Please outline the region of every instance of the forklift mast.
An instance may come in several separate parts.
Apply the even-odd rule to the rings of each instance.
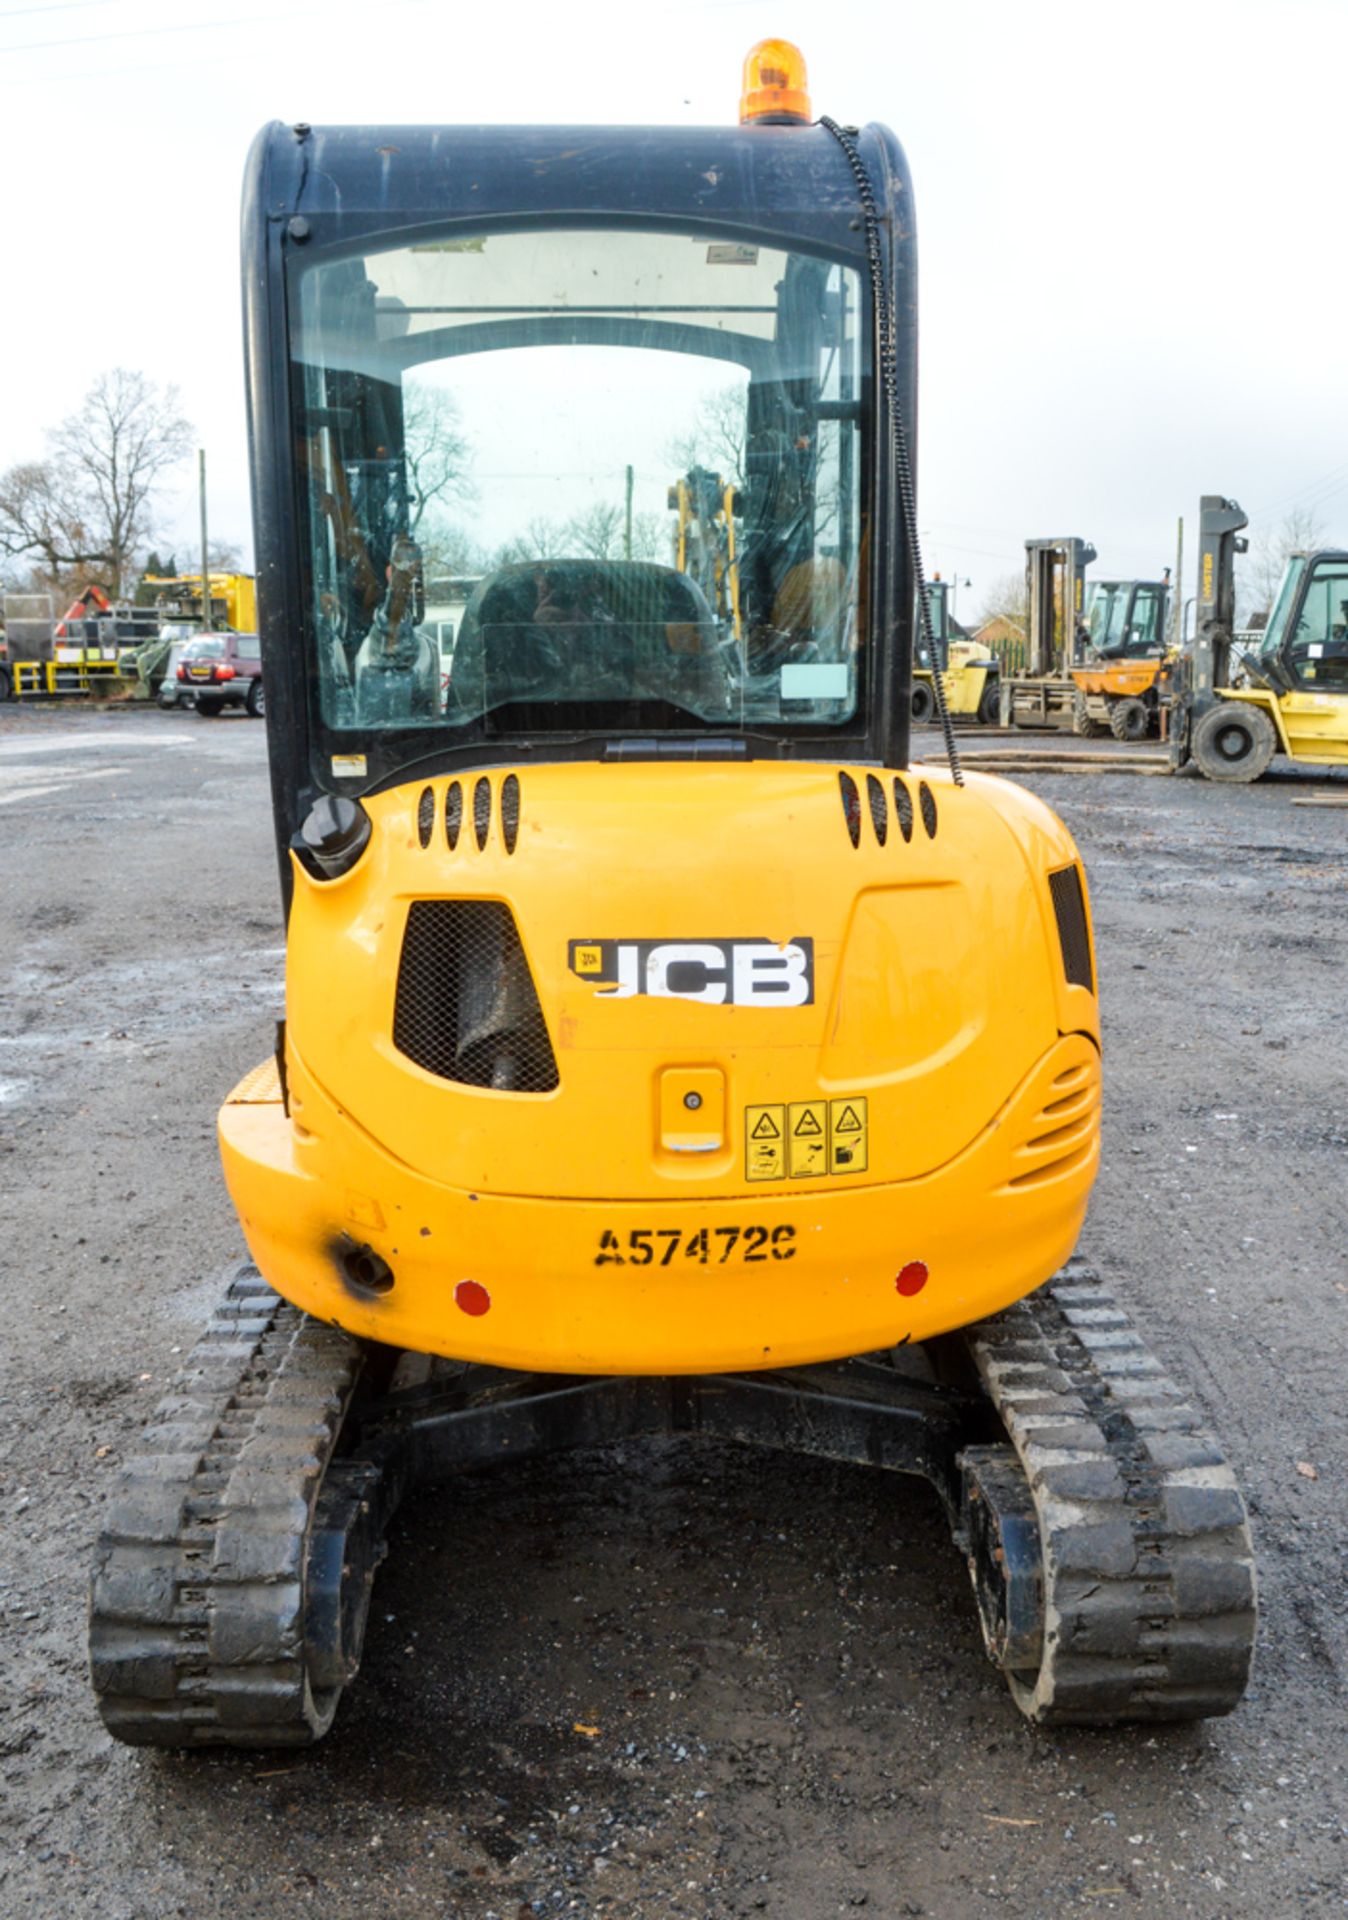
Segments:
[[[1188,761],[1194,725],[1214,703],[1217,689],[1229,680],[1235,609],[1234,561],[1237,555],[1246,552],[1249,542],[1240,535],[1249,519],[1236,501],[1215,494],[1201,497],[1198,580],[1194,637],[1177,659],[1172,700],[1171,764],[1178,769]]]
[[[1077,637],[1083,606],[1085,568],[1097,558],[1095,546],[1078,538],[1026,540],[1027,625],[1028,654],[1025,671],[1032,676],[1064,671],[1077,664]],[[1062,621],[1060,638],[1058,624],[1059,609]]]
[[[1239,535],[1249,521],[1237,502],[1220,496],[1201,497],[1198,595],[1196,606],[1194,640],[1190,651],[1192,700],[1195,714],[1211,703],[1215,688],[1229,680],[1231,648],[1235,617],[1234,557],[1247,551],[1248,541]]]

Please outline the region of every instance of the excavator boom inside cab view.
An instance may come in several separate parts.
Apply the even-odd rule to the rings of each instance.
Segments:
[[[296,1746],[322,1736],[357,1669],[372,1580],[402,1491],[475,1464],[674,1431],[922,1474],[936,1487],[969,1570],[988,1648],[1026,1715],[1050,1723],[1225,1713],[1243,1690],[1255,1613],[1248,1531],[1231,1475],[1170,1381],[1148,1376],[1145,1422],[1116,1362],[1142,1346],[1105,1288],[1071,1259],[1098,1164],[1101,1072],[1094,950],[1084,872],[1063,824],[1024,788],[909,755],[914,610],[923,608],[912,441],[918,332],[911,180],[893,134],[813,120],[799,51],[773,40],[750,52],[737,127],[268,127],[253,146],[244,197],[244,286],[266,726],[287,933],[286,1014],[274,1052],[229,1094],[219,1118],[224,1175],[250,1256],[110,1500],[92,1581],[91,1668],[102,1717],[119,1739],[156,1745]],[[743,455],[736,498],[696,502],[711,561],[694,564],[693,502],[669,504],[670,464],[726,478],[726,426]],[[450,553],[474,583],[446,659],[427,617],[425,583]],[[1164,1600],[1135,1570],[1158,1551],[1166,1563]]]

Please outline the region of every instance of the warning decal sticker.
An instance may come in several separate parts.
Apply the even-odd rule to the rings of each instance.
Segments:
[[[828,1103],[823,1100],[789,1105],[788,1111],[788,1157],[789,1173],[792,1178],[808,1177],[825,1173],[828,1165]]]
[[[750,1181],[777,1180],[785,1177],[785,1149],[786,1111],[784,1105],[748,1106],[745,1112],[745,1158],[746,1178]]]
[[[830,1124],[829,1157],[830,1171],[837,1173],[855,1173],[867,1171],[868,1162],[868,1135],[867,1102],[863,1097],[830,1101]]]
[[[745,1107],[745,1178],[753,1182],[865,1173],[868,1168],[868,1104],[865,1097],[853,1097]]]

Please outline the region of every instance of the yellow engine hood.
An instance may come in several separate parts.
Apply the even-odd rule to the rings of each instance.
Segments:
[[[356,869],[338,881],[316,882],[298,864],[288,946],[288,1034],[297,1059],[338,1110],[394,1158],[433,1181],[484,1195],[675,1199],[766,1192],[751,1176],[748,1137],[764,1109],[789,1127],[847,1097],[864,1100],[865,1152],[840,1179],[829,1165],[781,1166],[779,1191],[910,1181],[946,1164],[985,1130],[1061,1031],[1097,1032],[1094,995],[1066,982],[1046,874],[1076,860],[1070,837],[1046,808],[1012,784],[974,775],[963,790],[934,768],[898,776],[848,769],[857,800],[849,815],[839,768],[813,764],[584,764],[518,768],[518,828],[505,832],[501,793],[510,769],[457,777],[464,816],[453,849],[446,831],[447,775],[368,798],[374,834]],[[400,960],[411,905],[438,899],[501,901],[513,915],[555,1056],[558,1085],[543,1094],[464,1085],[419,1067],[393,1043]],[[702,1090],[683,1134],[670,1102],[686,1087]],[[473,825],[478,781],[488,786],[484,845]],[[428,804],[432,826],[426,846],[418,823]]]

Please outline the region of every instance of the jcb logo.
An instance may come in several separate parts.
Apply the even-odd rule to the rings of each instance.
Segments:
[[[572,940],[569,944],[569,965],[577,976],[595,985],[602,997],[625,998],[639,995],[676,998],[711,1004],[793,1007],[813,1002],[813,940],[799,936],[784,945],[761,939],[619,940]]]

